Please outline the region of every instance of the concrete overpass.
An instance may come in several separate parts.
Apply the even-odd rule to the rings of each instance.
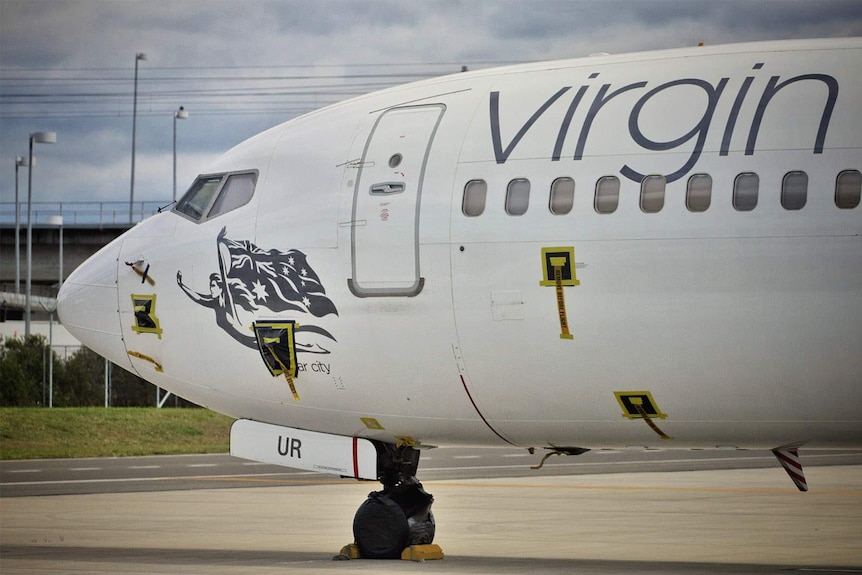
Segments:
[[[62,216],[63,280],[85,260],[138,222],[156,213],[160,207],[170,207],[170,201],[158,202],[136,202],[130,218],[129,202],[93,202],[33,203],[33,261],[31,295],[46,298],[56,298],[60,275],[60,226],[51,222],[53,217]],[[19,220],[20,282],[16,287],[15,226],[15,202],[2,202],[0,206],[0,293],[15,294],[25,294],[27,257],[26,234],[26,204],[20,204]],[[20,313],[14,297],[8,297],[4,312],[0,312],[0,321],[19,319]]]

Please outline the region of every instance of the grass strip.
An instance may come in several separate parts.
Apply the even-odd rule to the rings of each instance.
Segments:
[[[225,453],[229,451],[229,432],[233,419],[205,409],[105,408],[0,408],[0,459],[70,458],[211,453]]]

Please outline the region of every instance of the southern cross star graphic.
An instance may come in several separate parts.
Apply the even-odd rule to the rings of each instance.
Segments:
[[[256,298],[257,299],[266,302],[266,298],[270,295],[267,292],[266,287],[259,281],[255,281],[253,285],[253,292]]]

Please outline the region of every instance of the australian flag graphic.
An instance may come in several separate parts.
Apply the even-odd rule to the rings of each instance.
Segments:
[[[273,312],[298,312],[320,318],[332,314],[338,316],[337,308],[328,297],[319,277],[308,263],[305,254],[297,250],[264,250],[247,240],[239,241],[227,238],[226,228],[222,228],[217,238],[219,272],[210,274],[208,291],[198,292],[183,282],[182,271],[177,272],[177,285],[194,302],[215,312],[217,325],[237,341],[250,348],[257,349],[258,343],[253,330],[254,317],[263,309]],[[296,336],[304,341],[296,341],[296,352],[328,354],[328,350],[319,344],[306,341],[314,338],[313,333],[335,342],[335,337],[325,329],[308,321],[300,321],[294,333],[305,333],[306,337]]]
[[[310,314],[319,318],[331,314],[338,315],[336,307],[327,296],[318,276],[307,261],[306,255],[298,250],[281,251],[274,249],[265,251],[247,240],[240,241],[228,239],[224,228],[218,236],[219,254],[225,264],[228,288],[234,296],[235,303],[250,311],[260,308],[266,308],[274,312],[297,311]]]

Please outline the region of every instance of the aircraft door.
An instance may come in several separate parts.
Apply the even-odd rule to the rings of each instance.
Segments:
[[[397,107],[384,111],[377,119],[368,138],[361,160],[354,190],[351,237],[352,277],[348,281],[351,291],[358,297],[385,296],[415,296],[422,290],[423,280],[421,276],[419,256],[419,219],[424,175],[435,133],[445,109],[443,105]]]

